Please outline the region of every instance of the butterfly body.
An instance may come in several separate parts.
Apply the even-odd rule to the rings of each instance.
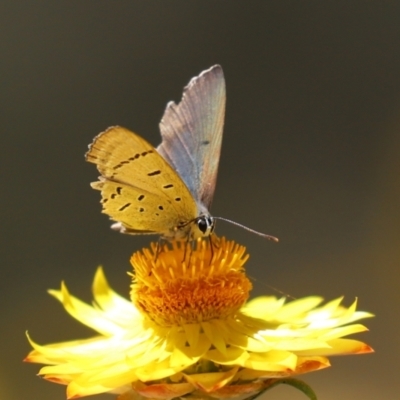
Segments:
[[[220,152],[225,105],[225,84],[221,66],[215,66],[193,79],[185,89],[180,104],[169,103],[160,124],[162,142],[156,149],[143,138],[123,127],[115,126],[98,135],[90,146],[85,159],[95,164],[101,175],[98,181],[91,184],[93,188],[101,191],[103,212],[117,222],[113,227],[123,233],[134,234],[159,234],[166,238],[191,239],[210,235],[214,231],[215,221],[208,211],[214,192]]]

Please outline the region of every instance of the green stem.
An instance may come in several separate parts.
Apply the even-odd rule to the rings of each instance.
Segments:
[[[264,389],[255,395],[246,400],[254,400],[267,391],[278,385],[283,384],[289,385],[299,390],[305,394],[310,400],[317,400],[317,397],[315,393],[311,388],[311,387],[304,382],[300,380],[291,378],[284,378],[280,379],[270,379],[265,382]]]

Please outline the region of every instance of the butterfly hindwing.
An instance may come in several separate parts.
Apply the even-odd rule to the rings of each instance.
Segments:
[[[95,163],[101,175],[100,181],[93,183],[93,187],[101,191],[102,195],[103,212],[110,216],[114,220],[119,222],[129,230],[152,232],[168,236],[173,228],[194,219],[197,215],[197,207],[191,194],[182,180],[157,151],[146,141],[137,135],[122,127],[112,127],[95,138],[86,155],[87,161]]]
[[[167,233],[166,227],[173,227],[186,222],[183,218],[179,220],[182,213],[174,207],[174,200],[160,197],[160,196],[129,185],[107,180],[101,180],[92,184],[93,188],[101,191],[102,199],[103,213],[108,215],[115,221],[119,222],[130,232],[134,231],[152,233]]]

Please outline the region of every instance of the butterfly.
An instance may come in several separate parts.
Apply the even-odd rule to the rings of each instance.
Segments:
[[[215,65],[191,80],[184,90],[180,103],[169,102],[159,125],[163,141],[156,149],[143,138],[125,128],[118,126],[111,127],[96,136],[85,156],[87,161],[95,164],[101,175],[98,181],[91,184],[92,188],[101,191],[103,212],[117,222],[113,227],[123,233],[132,234],[158,234],[167,239],[195,239],[209,236],[214,231],[215,221],[209,212],[215,189],[222,139],[226,98],[225,80],[221,66]]]

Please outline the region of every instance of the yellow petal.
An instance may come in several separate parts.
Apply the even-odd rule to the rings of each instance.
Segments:
[[[187,340],[189,343],[191,347],[196,347],[198,343],[200,332],[200,324],[183,324],[184,332],[185,330]]]
[[[234,368],[230,370],[225,372],[206,373],[198,374],[184,375],[187,381],[197,388],[205,392],[209,393],[213,392],[229,383],[233,378],[237,372],[238,368]]]
[[[328,342],[329,348],[319,349],[318,351],[318,355],[323,356],[340,355],[355,354],[359,354],[370,353],[374,351],[371,347],[362,342],[356,340],[348,339],[335,339]],[[315,354],[315,351],[306,350],[302,351],[298,351],[297,354],[304,356]]]
[[[226,344],[223,338],[223,337],[218,330],[213,327],[212,321],[208,322],[203,322],[202,321],[201,326],[203,329],[205,334],[210,341],[222,354],[226,354]]]
[[[314,308],[323,301],[323,298],[315,296],[305,297],[307,298],[298,299],[286,304],[280,309],[276,316],[279,320],[284,321],[290,320],[304,313],[309,311]]]
[[[179,397],[189,393],[193,391],[193,385],[189,383],[185,383],[167,384],[163,383],[159,384],[146,385],[140,382],[136,382],[132,385],[136,392],[143,396],[147,398],[158,399],[171,399]]]
[[[209,350],[205,356],[205,358],[217,364],[226,365],[238,365],[242,366],[249,357],[249,353],[243,349],[231,347],[227,349],[226,354],[223,354],[217,350],[213,349],[214,350]]]
[[[270,351],[266,353],[250,353],[249,358],[245,361],[244,366],[245,368],[249,368],[257,370],[272,371],[283,371],[288,369],[293,371],[296,367],[297,361],[297,356],[291,352],[283,351]]]
[[[212,398],[225,399],[239,398],[247,398],[253,394],[257,394],[264,387],[264,382],[260,381],[251,383],[241,384],[227,385],[211,393]]]
[[[133,306],[132,302],[119,295],[111,289],[107,281],[102,268],[100,266],[96,271],[92,287],[92,291],[94,296],[95,304],[97,306],[103,311],[103,316],[106,315],[108,319],[109,319],[118,325],[125,325],[129,326],[132,322],[132,320],[142,317],[138,310]]]
[[[83,324],[93,329],[102,334],[107,335],[117,334],[123,332],[123,328],[120,326],[105,318],[101,310],[97,310],[69,294],[68,289],[63,282],[59,291],[53,290],[48,291],[52,295],[62,303],[65,309],[70,315]]]

